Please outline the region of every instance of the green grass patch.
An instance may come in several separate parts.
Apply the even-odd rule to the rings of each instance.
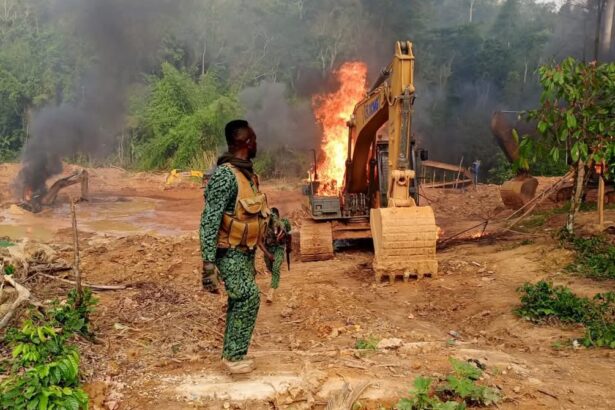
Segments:
[[[597,210],[597,203],[595,202],[587,203],[589,202],[582,202],[580,206],[580,211],[583,212],[596,212]],[[615,208],[615,203],[610,203],[605,205],[604,209],[607,210],[614,210]]]
[[[370,337],[363,339],[358,339],[355,344],[355,348],[359,350],[376,350],[378,344],[380,340],[376,337],[370,336]]]
[[[435,380],[431,378],[419,376],[414,380],[413,389],[409,391],[409,397],[403,398],[394,407],[398,410],[464,410],[468,406],[487,406],[495,404],[501,400],[501,395],[499,390],[478,384],[477,382],[482,375],[483,371],[472,364],[452,358],[448,358],[453,371],[445,380]]]
[[[560,207],[544,210],[536,211],[519,226],[526,231],[539,228],[546,224],[550,219],[557,215],[567,214],[569,208],[569,204]]]
[[[577,296],[568,288],[561,286],[553,286],[550,282],[540,281],[535,284],[526,283],[519,290],[521,297],[521,306],[515,310],[515,314],[537,323],[549,323],[558,322],[568,324],[580,324],[585,326],[586,331],[580,343],[587,347],[602,347],[615,348],[615,293],[611,292],[595,295],[592,299]]]
[[[6,248],[14,246],[15,244],[9,241],[4,239],[0,239],[0,248]]]
[[[12,265],[5,265],[3,269],[3,273],[6,275],[13,275],[15,271],[15,267]]]
[[[615,246],[609,242],[606,238],[598,236],[588,238],[574,237],[565,239],[567,245],[576,252],[575,261],[567,267],[568,271],[575,272],[588,277],[596,279],[615,279]]]

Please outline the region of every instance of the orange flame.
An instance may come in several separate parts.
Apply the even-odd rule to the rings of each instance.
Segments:
[[[325,153],[318,166],[318,179],[322,182],[320,191],[336,194],[342,185],[345,171],[345,164],[347,157],[348,131],[347,122],[351,117],[355,105],[364,97],[366,90],[367,66],[361,62],[346,62],[334,73],[340,85],[338,90],[334,92],[315,96],[312,101],[313,109],[317,120],[323,131],[321,150]]]

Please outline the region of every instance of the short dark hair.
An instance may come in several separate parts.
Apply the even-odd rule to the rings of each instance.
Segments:
[[[276,215],[277,216],[281,215],[279,213],[279,212],[278,208],[272,207],[271,209],[271,213]]]
[[[249,128],[249,123],[245,120],[232,120],[226,124],[225,129],[225,136],[228,147],[232,147],[235,143],[235,138],[237,137],[239,130]]]

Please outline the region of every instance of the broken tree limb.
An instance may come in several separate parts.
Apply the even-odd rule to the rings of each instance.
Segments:
[[[8,311],[0,321],[0,329],[6,327],[13,317],[17,309],[21,307],[25,303],[30,301],[31,294],[29,290],[18,283],[9,275],[3,275],[3,281],[8,283],[15,288],[18,294],[17,298],[11,305]]]
[[[105,285],[93,284],[83,283],[82,285],[93,290],[103,291],[122,290],[126,289],[128,287],[125,285]],[[74,281],[43,273],[37,273],[41,276],[59,281],[68,284],[73,285],[78,284]]]
[[[341,390],[333,394],[331,398],[329,399],[325,410],[353,410],[355,402],[359,399],[362,394],[371,384],[371,382],[363,382],[358,386],[353,389],[346,382]]]
[[[45,265],[38,265],[32,266],[32,265],[28,267],[28,275],[38,273],[53,273],[67,271],[74,269],[70,266],[65,264],[47,264]]]

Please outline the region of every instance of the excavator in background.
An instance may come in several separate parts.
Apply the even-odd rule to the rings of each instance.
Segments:
[[[40,192],[32,192],[31,187],[24,191],[23,196],[18,204],[22,208],[33,213],[37,213],[42,211],[43,207],[48,207],[54,204],[60,191],[65,188],[76,184],[80,184],[81,189],[79,201],[87,201],[89,193],[89,174],[85,169],[81,169],[66,177],[61,178],[54,182],[48,190],[45,186]]]
[[[500,111],[493,114],[491,122],[491,132],[510,163],[516,162],[519,158],[519,145],[514,135],[513,130],[517,132],[519,138],[525,135],[532,137],[538,137],[536,123],[524,121],[519,118],[520,111]],[[519,169],[516,177],[502,184],[500,191],[501,198],[506,207],[513,209],[519,209],[529,202],[535,195],[539,180],[530,175],[529,169]],[[553,202],[562,202],[571,199],[573,191],[573,185],[570,181],[560,185],[550,197]],[[591,202],[596,200],[598,181],[594,169],[592,169],[584,199]],[[606,204],[615,202],[615,187],[607,184],[605,195]]]
[[[426,151],[417,150],[411,133],[413,106],[415,98],[413,45],[410,41],[396,42],[394,58],[364,98],[354,108],[353,114],[348,123],[348,139],[346,167],[343,187],[337,195],[326,195],[318,192],[320,184],[315,167],[314,178],[305,189],[310,217],[302,225],[300,235],[300,254],[303,261],[331,259],[333,255],[333,240],[369,238],[373,240],[375,254],[373,266],[378,283],[384,276],[393,282],[397,276],[407,280],[412,276],[436,275],[438,267],[436,252],[437,230],[433,209],[428,206],[419,206],[419,180],[416,175],[419,159],[427,160]]]
[[[518,120],[518,112],[497,112],[493,114],[491,122],[491,130],[498,144],[511,164],[515,162],[519,159],[519,145],[514,136],[513,130],[516,130],[519,137],[526,135],[534,135],[536,132],[536,124]],[[500,189],[501,198],[505,206],[512,209],[519,209],[534,198],[538,184],[538,180],[534,177],[530,175],[529,169],[520,168],[514,178],[503,183]]]

